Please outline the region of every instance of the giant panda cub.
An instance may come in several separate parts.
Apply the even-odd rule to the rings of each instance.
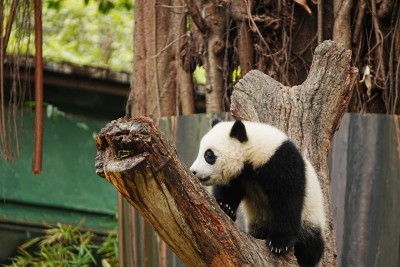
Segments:
[[[272,126],[265,124],[239,120],[228,122],[214,122],[212,129],[201,139],[198,156],[190,169],[203,185],[213,186],[212,193],[223,210],[235,221],[236,211],[242,200],[246,221],[246,231],[255,238],[266,240],[266,244],[270,250],[277,254],[286,253],[289,249],[294,248],[294,253],[300,266],[316,266],[321,259],[324,249],[325,216],[322,193],[316,173],[309,161],[303,157],[299,151],[283,132]]]

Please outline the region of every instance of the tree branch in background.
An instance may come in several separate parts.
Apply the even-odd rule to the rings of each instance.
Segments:
[[[6,127],[5,104],[4,101],[4,68],[5,48],[4,39],[2,35],[3,31],[4,11],[4,1],[0,0],[0,130],[1,152],[4,158],[8,159],[9,156],[7,140]]]
[[[35,13],[35,78],[35,126],[34,145],[33,168],[33,174],[40,174],[42,171],[42,158],[43,136],[43,68],[42,45],[42,5],[41,0],[35,0],[35,7],[34,5]]]
[[[189,0],[185,0],[188,11],[193,21],[197,27],[199,31],[203,34],[204,34],[207,32],[208,28],[196,4],[197,1]]]
[[[5,30],[5,33],[3,39],[3,57],[5,57],[6,53],[7,47],[11,33],[12,25],[14,21],[15,14],[16,14],[18,0],[13,0],[11,6],[9,15],[7,23]]]
[[[383,39],[384,39],[379,23],[376,4],[377,6],[376,0],[371,0],[371,12],[375,38],[376,47],[374,47],[374,69],[376,74],[375,83],[379,86],[383,86],[383,84],[386,78],[385,61],[383,54]]]
[[[239,31],[238,36],[238,56],[241,72],[243,76],[249,72],[253,68],[254,64],[254,47],[252,33],[249,20],[253,19],[251,13],[253,2],[252,0],[246,1],[232,1],[232,16],[236,23]]]
[[[318,44],[320,44],[323,42],[324,38],[324,30],[323,24],[324,20],[323,15],[323,5],[324,1],[323,0],[319,0],[317,1],[318,13],[318,23],[317,28]]]
[[[221,112],[225,111],[224,104],[224,96],[225,92],[223,71],[224,61],[224,52],[227,44],[225,41],[225,37],[227,33],[228,15],[227,11],[228,6],[217,0],[213,0],[205,3],[203,8],[204,16],[206,19],[206,24],[209,30],[205,35],[204,38],[206,45],[205,47],[206,53],[204,60],[204,66],[207,71],[206,90],[206,112]]]
[[[333,36],[333,40],[344,45],[346,49],[351,49],[351,25],[350,21],[351,11],[353,3],[353,0],[333,0],[334,12],[334,17]]]

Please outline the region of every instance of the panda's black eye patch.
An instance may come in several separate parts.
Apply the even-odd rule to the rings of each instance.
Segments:
[[[211,149],[207,149],[205,152],[204,156],[205,160],[208,164],[213,165],[216,161],[217,157]]]

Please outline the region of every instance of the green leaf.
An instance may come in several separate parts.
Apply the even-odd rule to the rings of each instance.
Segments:
[[[100,0],[99,9],[100,12],[104,14],[108,13],[111,9],[115,7],[114,3],[112,1],[106,0]]]
[[[77,127],[82,129],[86,131],[89,130],[89,126],[85,123],[81,122],[77,122],[76,125]]]
[[[194,82],[200,85],[205,85],[206,83],[206,71],[204,67],[203,66],[199,66],[197,65],[193,73]]]
[[[35,244],[41,240],[41,237],[36,237],[34,238],[33,238],[29,240],[23,244],[18,248],[22,249],[26,249],[30,247]]]
[[[60,11],[62,4],[63,0],[48,0],[47,3],[47,7],[50,8],[55,9],[57,12]]]

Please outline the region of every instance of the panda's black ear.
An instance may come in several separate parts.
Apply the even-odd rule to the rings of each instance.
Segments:
[[[221,119],[220,119],[216,117],[217,118],[213,118],[211,124],[212,128],[213,127],[217,124],[221,122]]]
[[[230,137],[238,139],[241,143],[242,143],[248,140],[247,134],[246,131],[245,126],[242,121],[238,120],[233,124],[230,134]]]

